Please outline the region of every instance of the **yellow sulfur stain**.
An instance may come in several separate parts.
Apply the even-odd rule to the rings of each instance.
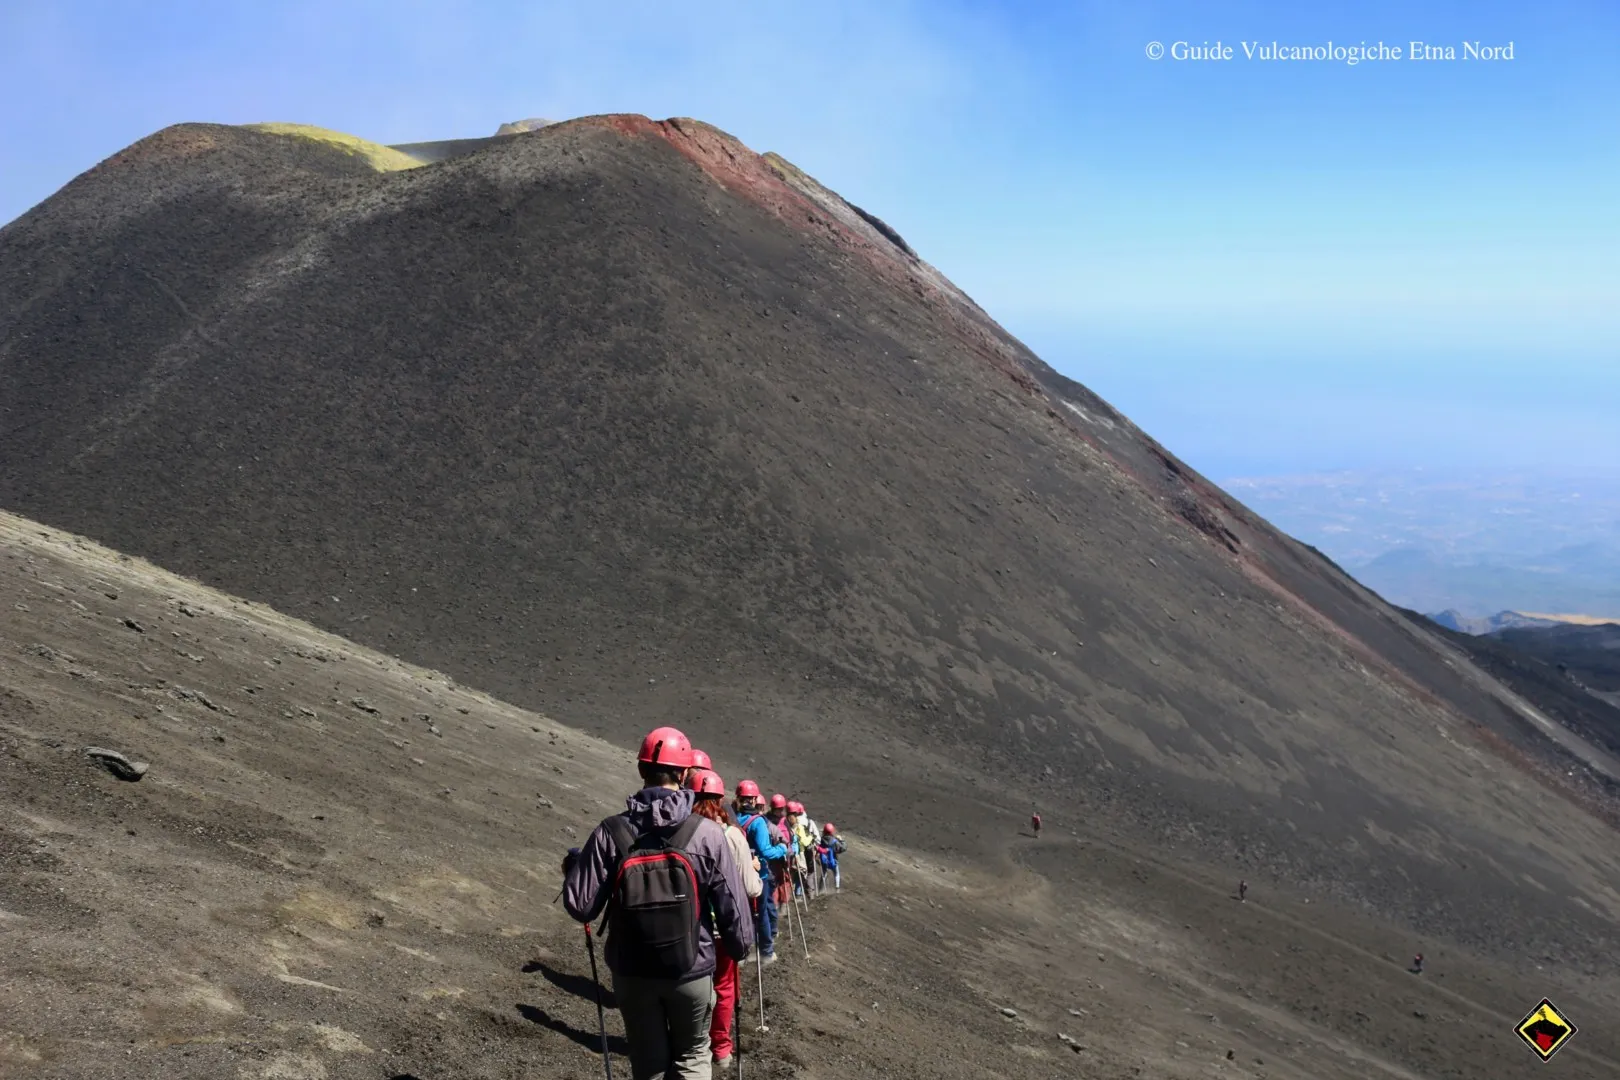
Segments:
[[[344,133],[311,125],[277,122],[242,125],[250,129],[274,135],[304,138],[328,144],[367,161],[372,167],[381,172],[399,171],[418,167],[423,163],[398,150]]]

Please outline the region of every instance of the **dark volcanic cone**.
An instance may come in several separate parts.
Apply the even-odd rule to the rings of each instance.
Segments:
[[[769,774],[872,831],[920,846],[1001,844],[1042,786],[1052,833],[1082,818],[1338,890],[1480,939],[1572,941],[1612,931],[1613,895],[1592,884],[1616,865],[1612,831],[1519,773],[1555,753],[1497,683],[1212,487],[1081,386],[1054,373],[914,254],[894,230],[778,160],[693,121],[618,116],[560,123],[424,168],[380,174],[340,149],[285,135],[195,124],[168,129],[115,156],[0,232],[0,503],[619,737],[672,721],[701,737],[723,770]],[[1519,910],[1525,867],[1545,888],[1533,910]]]

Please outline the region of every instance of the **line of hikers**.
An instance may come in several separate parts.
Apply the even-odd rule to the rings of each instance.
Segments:
[[[674,727],[660,727],[644,737],[637,759],[643,788],[627,799],[627,812],[603,819],[581,848],[570,849],[563,862],[565,908],[583,924],[596,977],[591,923],[606,910],[605,957],[626,1031],[633,1080],[704,1080],[738,1056],[734,1028],[738,1008],[740,963],[754,950],[761,985],[765,966],[776,962],[776,934],[780,907],[841,887],[840,859],[846,844],[831,821],[817,827],[801,803],[776,793],[766,802],[756,781],[742,780],[728,806],[724,783],[707,756]],[[603,1012],[598,996],[604,1063],[611,1080]],[[761,986],[761,1030],[765,1029]]]

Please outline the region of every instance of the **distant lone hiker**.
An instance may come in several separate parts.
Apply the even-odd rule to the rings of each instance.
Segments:
[[[1412,967],[1411,971],[1415,974],[1423,974],[1424,956],[1420,953],[1414,956]]]
[[[1042,825],[1041,815],[1037,812],[1032,814],[1031,819],[1031,825],[1035,836],[1038,838],[1040,834]]]
[[[1246,902],[1246,895],[1248,888],[1246,880],[1240,880],[1238,890],[1240,902]]]

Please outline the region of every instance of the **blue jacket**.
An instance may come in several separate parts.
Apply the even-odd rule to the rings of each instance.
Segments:
[[[765,863],[783,860],[789,856],[789,848],[783,844],[773,842],[771,825],[763,815],[757,814],[743,818],[747,823],[744,831],[753,852]]]

